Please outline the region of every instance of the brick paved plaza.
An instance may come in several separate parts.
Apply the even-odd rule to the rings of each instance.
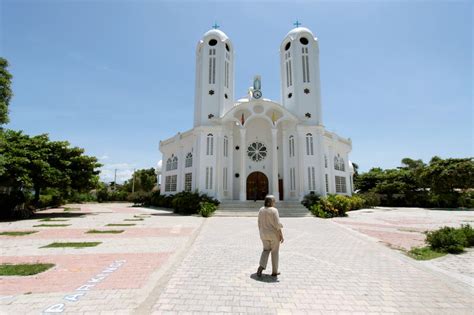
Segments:
[[[466,211],[429,211],[421,209],[368,209],[351,212],[347,218],[324,220],[310,217],[300,218],[283,218],[285,240],[280,253],[280,277],[276,280],[268,275],[272,271],[266,270],[263,278],[259,279],[255,274],[261,249],[255,218],[239,218],[217,217],[206,219],[195,216],[177,216],[165,211],[131,207],[127,204],[71,205],[81,210],[52,209],[40,212],[37,219],[0,223],[0,232],[33,230],[39,232],[23,236],[1,236],[1,263],[40,262],[55,263],[55,267],[39,275],[24,277],[0,277],[0,313],[11,314],[72,313],[77,314],[224,313],[325,313],[409,313],[472,314],[474,307],[474,251],[455,256],[450,255],[426,262],[415,261],[404,254],[403,250],[423,244],[423,231],[445,225],[457,226],[462,223],[474,223],[474,213]],[[82,241],[103,242],[96,247],[76,249],[70,248],[40,248],[53,242],[75,242]],[[126,230],[119,234],[88,234],[89,229],[108,230]],[[41,224],[69,224],[63,227],[33,227]],[[60,218],[68,221],[38,221],[47,216]],[[105,226],[108,224],[136,224],[132,226]]]

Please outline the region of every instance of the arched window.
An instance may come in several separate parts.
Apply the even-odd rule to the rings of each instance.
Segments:
[[[223,153],[224,157],[228,157],[228,140],[227,136],[224,136],[224,140],[223,151],[224,151]]]
[[[337,170],[341,171],[345,171],[345,167],[344,160],[338,153],[338,155],[334,157],[334,169]]]
[[[341,157],[339,160],[340,165],[339,166],[340,171],[345,171],[345,168],[344,159]]]
[[[290,136],[289,139],[289,155],[290,157],[294,157],[295,155],[295,149],[294,140],[294,136]]]
[[[173,159],[169,158],[166,163],[166,171],[170,171],[172,166],[172,160]]]
[[[206,154],[207,155],[213,155],[213,136],[212,134],[208,134],[207,137],[207,144],[206,149],[207,147]]]
[[[309,83],[310,81],[309,63],[308,48],[309,47],[302,47],[302,62],[303,78],[303,82],[305,83]]]
[[[186,169],[188,167],[192,167],[193,159],[192,153],[190,151],[186,156],[185,161],[185,165]]]
[[[306,136],[306,151],[307,155],[314,155],[313,141],[313,137],[311,133],[308,133]]]
[[[292,68],[291,55],[290,51],[287,51],[285,54],[285,58],[286,76],[286,83],[287,87],[293,86],[292,85]]]
[[[174,170],[177,169],[178,165],[178,158],[175,156],[172,161],[172,168],[170,169]]]
[[[308,187],[310,191],[315,191],[316,189],[315,171],[315,167],[308,167]]]
[[[209,84],[215,84],[216,65],[216,50],[215,48],[211,48],[210,50],[209,48],[209,81],[208,79]]]
[[[224,86],[227,88],[229,88],[229,84],[230,68],[230,53],[228,52],[226,52],[225,55],[224,78]],[[226,45],[228,48],[227,44]]]

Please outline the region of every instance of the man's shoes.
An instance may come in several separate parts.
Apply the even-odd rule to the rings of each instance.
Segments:
[[[272,273],[271,275],[272,277],[276,277],[281,274],[280,273],[280,272],[276,272],[278,273]]]
[[[265,269],[263,267],[259,266],[257,271],[257,275],[258,277],[262,277],[262,271]]]

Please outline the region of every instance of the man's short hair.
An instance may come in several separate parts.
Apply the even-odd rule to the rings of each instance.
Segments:
[[[264,206],[267,207],[272,207],[274,206],[276,201],[275,202],[275,197],[272,195],[267,195],[265,198],[264,202]]]

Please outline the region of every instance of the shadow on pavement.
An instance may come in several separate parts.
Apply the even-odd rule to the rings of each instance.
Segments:
[[[279,281],[277,277],[273,277],[270,275],[264,274],[260,277],[257,276],[257,273],[253,273],[255,274],[251,274],[250,277],[252,279],[260,282],[271,283],[279,282]]]

